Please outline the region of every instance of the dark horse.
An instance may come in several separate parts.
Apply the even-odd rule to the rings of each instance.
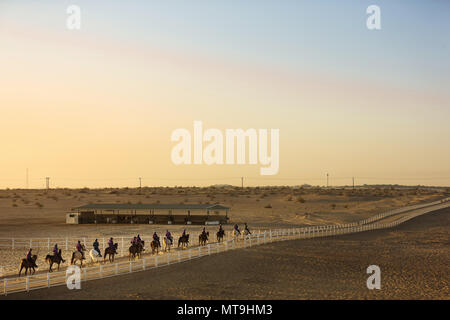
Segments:
[[[62,258],[61,249],[59,249],[59,251],[56,255],[52,255],[48,254],[45,259],[46,262],[49,263],[49,272],[52,272],[52,266],[54,263],[58,265],[58,270],[59,272],[61,262],[63,263],[66,261]]]
[[[225,235],[225,232],[222,228],[222,230],[217,232],[217,240],[220,244],[221,240],[222,242]]]
[[[22,269],[24,268],[26,269],[25,274],[26,275],[29,268],[33,270],[33,275],[35,272],[35,268],[37,268],[38,267],[35,262],[37,261],[37,255],[33,255],[31,258],[32,262],[25,258],[23,259],[22,260],[19,272],[19,277],[20,277]],[[31,271],[30,269],[30,273],[31,275]]]
[[[134,258],[137,256],[140,258],[141,254],[145,249],[144,248],[144,241],[140,241],[142,242],[139,242],[130,246],[129,251],[129,259]]]
[[[183,236],[181,236],[178,241],[178,246],[179,248],[181,243],[182,244],[182,248],[185,247],[187,247],[189,242],[189,234]]]
[[[118,243],[115,243],[112,247],[108,247],[105,249],[104,256],[104,263],[106,259],[106,255],[108,255],[108,258],[111,263],[112,261],[113,263],[115,254],[118,254],[117,250],[118,248]],[[111,257],[112,255],[112,259]]]
[[[155,252],[155,250],[158,255],[159,252],[160,242],[156,240],[153,240],[151,243],[152,254],[156,253]]]
[[[199,245],[200,245],[204,246],[208,240],[209,234],[209,232],[205,232],[207,233],[201,233],[199,236]]]

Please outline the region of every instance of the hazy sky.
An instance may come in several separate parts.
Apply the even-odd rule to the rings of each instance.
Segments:
[[[144,185],[208,185],[218,183],[240,184],[240,177],[245,176],[247,185],[281,184],[292,185],[307,183],[324,185],[329,171],[331,184],[351,184],[351,177],[356,177],[356,183],[386,183],[438,185],[450,185],[450,1],[264,1],[260,0],[100,1],[40,1],[0,0],[0,187],[25,187],[25,169],[29,167],[29,187],[44,187],[46,175],[51,177],[51,185],[63,187],[138,186],[140,176]],[[260,165],[174,165],[169,155],[175,143],[170,141],[171,132],[179,127],[193,131],[193,120],[202,120],[205,128],[231,129],[276,128],[280,130],[280,167],[277,176],[259,176]],[[67,7],[72,3],[81,7],[81,30],[67,30]],[[381,7],[381,30],[368,30],[366,9],[371,3]]]

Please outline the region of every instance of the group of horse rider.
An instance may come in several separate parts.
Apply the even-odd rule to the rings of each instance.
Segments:
[[[241,233],[239,229],[239,226],[236,224],[235,223],[234,230],[240,235]],[[244,230],[245,232],[246,230],[248,234],[252,234],[251,233],[248,227],[247,223],[245,223]]]
[[[83,259],[85,259],[84,254],[83,246],[79,239],[76,245],[76,250],[82,254]],[[143,242],[139,234],[131,240],[131,245],[137,245]],[[93,248],[98,254],[101,258],[101,252],[99,248],[99,243],[97,238],[93,243]],[[60,255],[60,250],[57,244],[55,244],[52,250],[55,257],[58,256],[62,259]],[[26,259],[31,263],[35,264],[32,258],[32,248],[30,248],[27,254]],[[166,231],[165,237],[169,240],[171,245],[173,244],[173,237],[168,229]],[[160,240],[156,231],[153,235],[153,240],[157,242],[160,247]],[[113,237],[108,240],[108,247],[113,248],[114,244]],[[234,229],[240,236],[241,232],[237,224],[234,225]],[[224,230],[221,223],[218,230],[219,234],[223,234]],[[250,234],[251,234],[246,222],[243,230]],[[203,236],[207,235],[206,227],[204,227],[201,234]],[[181,237],[186,237],[186,229],[184,229]]]

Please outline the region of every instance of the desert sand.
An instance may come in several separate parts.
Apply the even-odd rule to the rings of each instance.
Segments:
[[[179,264],[123,276],[91,281],[82,284],[82,290],[70,290],[63,286],[10,295],[1,299],[450,299],[449,282],[450,238],[448,232],[450,224],[450,209],[443,209],[417,217],[397,227],[335,237],[285,241],[244,249],[230,251]],[[366,286],[367,277],[366,268],[374,264],[381,268],[381,290],[368,290]]]
[[[47,238],[71,238],[67,251],[64,243],[58,243],[63,249],[63,257],[68,260],[76,244],[76,239],[89,238],[129,237],[138,234],[144,235],[147,239],[154,232],[163,233],[169,227],[166,225],[65,225],[65,215],[71,208],[88,203],[220,203],[231,208],[229,215],[231,219],[230,223],[248,223],[251,229],[262,229],[284,227],[294,227],[354,222],[372,215],[413,204],[428,202],[441,198],[448,194],[448,190],[444,188],[400,188],[386,187],[370,188],[366,187],[350,188],[303,188],[281,187],[240,188],[230,187],[188,188],[150,188],[94,189],[0,190],[0,239],[8,239],[0,243],[10,243],[10,238],[43,238],[45,243]],[[26,254],[28,247],[17,247],[13,250],[9,246],[0,248],[0,277],[17,275],[19,262]],[[34,250],[37,255],[41,273],[46,270],[46,264],[43,259],[49,251],[46,247]],[[187,226],[171,225],[170,230],[176,237]],[[203,226],[188,226],[187,231],[193,233],[199,232]],[[213,230],[217,227],[207,227]]]

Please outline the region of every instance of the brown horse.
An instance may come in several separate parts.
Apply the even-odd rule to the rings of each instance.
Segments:
[[[145,250],[144,245],[145,244],[144,241],[142,241],[130,246],[129,251],[129,259],[134,258],[137,256],[139,258],[141,257],[141,253]]]
[[[152,254],[154,254],[156,250],[156,254],[160,253],[159,252],[160,243],[158,241],[154,240],[151,243]]]
[[[35,268],[37,268],[38,267],[35,262],[37,261],[37,255],[33,255],[31,258],[32,262],[25,258],[23,259],[22,260],[20,267],[19,273],[19,277],[20,277],[22,269],[24,268],[26,269],[25,274],[26,275],[29,268],[33,270],[33,275],[35,272]],[[30,269],[30,273],[31,275],[31,271]]]
[[[54,263],[58,265],[58,270],[59,272],[61,262],[64,263],[65,261],[62,257],[61,249],[60,248],[58,254],[54,255],[52,255],[48,254],[45,259],[46,262],[49,263],[49,272],[52,272],[52,266]]]
[[[207,233],[201,233],[199,236],[199,245],[203,246],[206,245],[207,241],[208,241],[209,233],[210,232],[205,232]]]
[[[217,240],[220,244],[221,240],[222,242],[225,235],[225,232],[222,228],[222,230],[217,232]]]
[[[112,261],[113,263],[115,254],[118,254],[117,250],[118,248],[118,243],[115,243],[112,247],[108,247],[105,249],[104,256],[104,263],[106,259],[106,255],[108,255],[108,258],[111,263]],[[111,257],[112,255],[112,259]]]
[[[182,244],[182,248],[187,247],[189,242],[189,234],[186,235],[182,236],[181,236],[178,241],[178,249],[180,246],[180,244]]]

